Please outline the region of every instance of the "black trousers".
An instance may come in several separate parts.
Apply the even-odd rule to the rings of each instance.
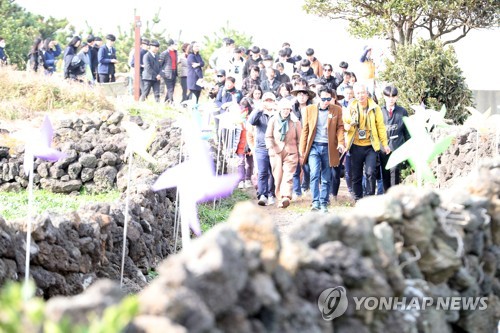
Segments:
[[[376,170],[377,154],[371,145],[369,146],[359,146],[353,144],[350,149],[352,174],[352,184],[355,200],[360,200],[363,196],[363,188],[362,184],[363,174],[363,169],[365,170],[366,180],[366,191],[367,195],[374,195],[376,186]]]
[[[401,181],[400,177],[401,169],[401,163],[387,171],[386,166],[391,154],[385,154],[385,152],[379,152],[379,156],[381,164],[382,170],[382,176],[384,191],[385,193],[392,186],[399,185]]]
[[[151,89],[152,88],[154,93],[155,101],[158,102],[160,101],[160,81],[158,80],[142,80],[143,86],[143,90],[140,99],[142,101],[146,100],[148,96]]]
[[[173,98],[174,92],[177,76],[177,73],[174,69],[172,72],[172,78],[168,79],[165,78],[164,80],[166,87],[166,95],[164,101],[167,102],[173,102]]]
[[[103,83],[116,82],[114,73],[112,74],[99,74],[99,82],[101,83]]]

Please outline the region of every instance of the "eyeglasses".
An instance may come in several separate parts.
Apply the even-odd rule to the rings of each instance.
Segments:
[[[218,78],[223,77],[225,76],[222,75],[217,75]]]
[[[263,101],[268,102],[273,102],[276,100],[270,99],[266,99]]]
[[[327,101],[331,101],[332,99],[332,97],[324,97],[320,99],[324,102]]]
[[[331,69],[324,69],[324,71],[332,72],[331,71],[333,70]]]

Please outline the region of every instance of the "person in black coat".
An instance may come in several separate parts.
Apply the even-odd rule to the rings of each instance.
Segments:
[[[98,37],[99,36],[95,37],[93,35],[89,35],[87,38],[87,43],[89,44],[90,60],[90,66],[93,78],[95,82],[98,82],[98,76],[97,72],[98,62],[98,51],[102,43],[102,38]]]
[[[406,109],[396,104],[398,93],[397,87],[392,86],[386,86],[383,93],[386,104],[382,109],[382,113],[384,118],[384,123],[386,128],[388,141],[391,152],[395,150],[405,143],[410,137],[409,133],[403,121],[403,117],[408,117],[408,113]],[[400,178],[401,166],[400,164],[388,170],[385,169],[391,153],[385,154],[386,153],[379,152],[380,161],[382,168],[382,176],[384,191],[385,193],[390,187],[400,183]]]
[[[78,48],[81,44],[81,40],[79,36],[74,36],[65,49],[63,57],[64,64],[63,71],[65,80],[66,79],[78,80],[78,76],[81,74],[79,71],[81,64],[79,60],[76,56]]]
[[[160,80],[161,78],[160,73],[161,69],[158,57],[157,55],[160,45],[158,41],[151,41],[149,50],[143,57],[142,61],[144,68],[142,75],[143,90],[141,95],[140,100],[143,101],[147,98],[152,87],[154,93],[155,101],[158,102],[160,101]]]
[[[168,47],[165,51],[160,54],[159,60],[161,68],[161,75],[164,80],[167,92],[166,93],[164,102],[172,103],[173,101],[174,91],[177,78],[177,66],[178,60],[177,45],[171,38],[167,42]]]

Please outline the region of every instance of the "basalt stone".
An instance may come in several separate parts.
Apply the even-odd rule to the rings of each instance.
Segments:
[[[122,112],[118,111],[116,112],[114,112],[106,121],[108,125],[115,124],[115,125],[117,124],[123,119],[124,115]]]
[[[110,166],[106,166],[95,171],[93,180],[94,180],[96,187],[101,190],[105,190],[113,188],[118,171],[114,167]]]
[[[77,162],[70,164],[68,167],[68,174],[71,180],[72,179],[78,179],[79,176],[83,166],[78,162]]]
[[[110,152],[106,152],[102,154],[101,159],[106,165],[112,166],[116,165],[118,161],[118,156],[114,153]]]
[[[55,165],[54,165],[50,167],[49,171],[49,175],[50,177],[55,179],[60,178],[66,174],[66,172],[62,169],[59,167]]]
[[[91,168],[83,168],[81,172],[81,181],[84,183],[88,182],[93,179],[95,171],[95,169]]]
[[[95,168],[97,165],[97,159],[95,155],[91,154],[82,154],[79,159],[79,163],[85,168]]]

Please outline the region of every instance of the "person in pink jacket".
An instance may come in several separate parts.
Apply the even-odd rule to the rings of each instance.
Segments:
[[[278,104],[278,112],[269,121],[265,137],[265,142],[269,152],[270,162],[275,182],[276,194],[278,201],[278,207],[285,208],[289,206],[292,195],[293,179],[293,175],[296,169],[299,158],[298,153],[298,147],[301,134],[301,123],[292,113],[293,102],[287,99],[282,99]]]

